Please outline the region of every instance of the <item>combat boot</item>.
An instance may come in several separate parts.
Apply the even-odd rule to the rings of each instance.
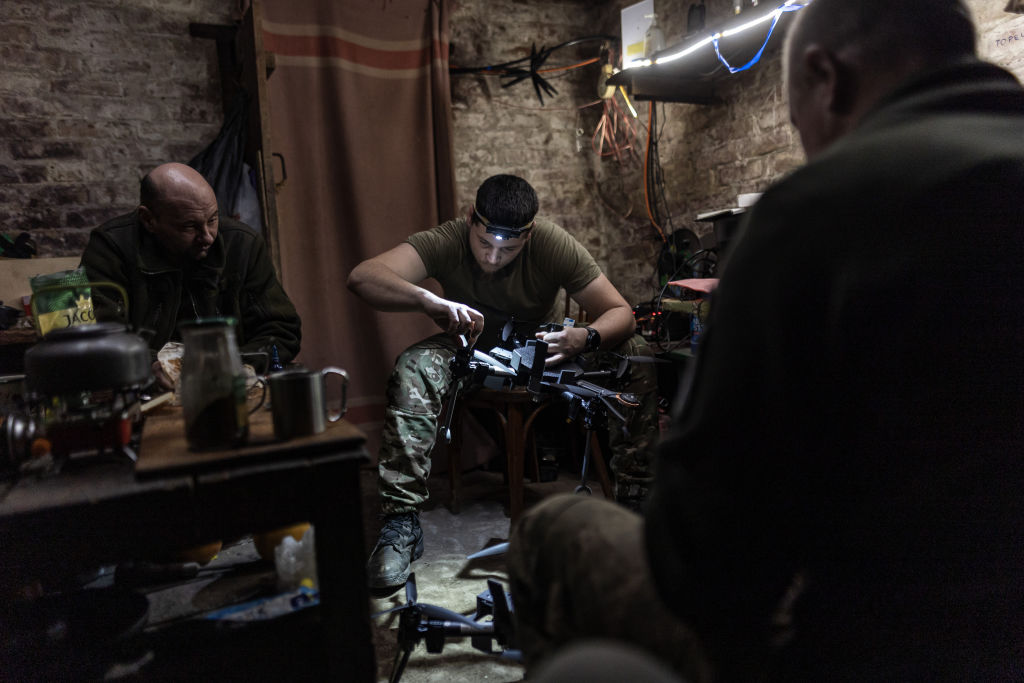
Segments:
[[[411,512],[386,516],[376,545],[367,563],[368,583],[371,588],[387,588],[404,585],[409,576],[411,562],[421,557],[424,549],[423,533],[418,520],[418,512]]]

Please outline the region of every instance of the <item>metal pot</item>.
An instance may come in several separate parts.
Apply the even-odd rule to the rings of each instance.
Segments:
[[[55,396],[80,391],[93,391],[141,388],[150,380],[151,364],[148,345],[139,335],[127,331],[123,325],[115,323],[95,323],[54,330],[25,353],[25,380],[27,391],[37,395]]]

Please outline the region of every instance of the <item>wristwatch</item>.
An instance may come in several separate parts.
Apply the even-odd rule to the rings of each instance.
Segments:
[[[584,328],[587,332],[584,350],[588,352],[595,351],[599,349],[601,342],[600,332],[593,328],[588,326]]]

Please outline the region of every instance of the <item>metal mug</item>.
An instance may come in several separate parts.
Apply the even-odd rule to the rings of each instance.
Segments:
[[[275,438],[282,440],[321,433],[325,430],[327,423],[338,421],[346,413],[348,375],[345,370],[335,367],[326,367],[321,370],[291,369],[272,373],[266,378],[270,389],[271,407]],[[341,406],[339,411],[327,411],[327,378],[330,374],[341,377]]]

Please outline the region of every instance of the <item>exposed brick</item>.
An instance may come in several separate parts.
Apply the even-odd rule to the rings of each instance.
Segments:
[[[39,138],[48,135],[50,128],[50,122],[42,120],[7,119],[0,128],[0,139],[4,139],[25,140]]]
[[[84,228],[88,230],[97,227],[108,220],[117,216],[131,211],[134,207],[121,206],[119,209],[115,204],[107,208],[102,208],[82,209],[66,212],[65,217],[65,224],[70,228]]]
[[[91,0],[86,4],[51,0],[1,0],[0,60],[5,74],[0,86],[0,139],[0,220],[8,231],[12,220],[36,233],[48,255],[79,254],[92,227],[135,205],[139,177],[161,161],[190,159],[216,137],[222,118],[215,43],[188,36],[188,22],[231,23],[233,4],[218,0]],[[599,157],[588,146],[602,108],[577,109],[595,99],[596,65],[550,80],[558,92],[541,107],[528,81],[505,89],[497,76],[459,75],[451,80],[458,204],[469,207],[478,182],[495,173],[516,172],[537,185],[544,213],[565,226],[593,251],[610,278],[631,302],[650,299],[660,241],[645,214],[642,167]],[[659,147],[671,224],[705,235],[712,226],[694,221],[697,212],[733,205],[738,192],[757,191],[804,162],[798,139],[788,123],[779,56],[782,34],[777,33],[755,69],[723,79],[718,106],[668,104],[658,107],[662,122]],[[619,34],[620,9],[636,0],[595,3],[588,0],[454,0],[451,13],[452,64],[479,67],[528,55],[533,42],[539,47],[598,33]],[[1002,49],[985,37],[1006,29],[1002,3],[967,0],[978,19],[982,53],[1024,75],[1024,40]],[[680,41],[690,0],[657,0],[658,15],[669,44]],[[567,64],[597,55],[597,44],[589,44],[557,52],[548,65]],[[732,17],[730,0],[707,0],[708,27]],[[641,115],[638,153],[644,153],[643,130],[649,103],[634,103]],[[576,152],[575,127],[584,127],[584,152]],[[23,209],[30,200],[37,206],[28,216]]]
[[[40,183],[47,180],[47,169],[45,165],[30,164],[18,165],[18,171],[21,182],[26,183]]]
[[[10,145],[12,157],[16,159],[43,159],[76,158],[80,157],[82,152],[80,144],[66,141],[36,141],[34,142],[15,142]]]

